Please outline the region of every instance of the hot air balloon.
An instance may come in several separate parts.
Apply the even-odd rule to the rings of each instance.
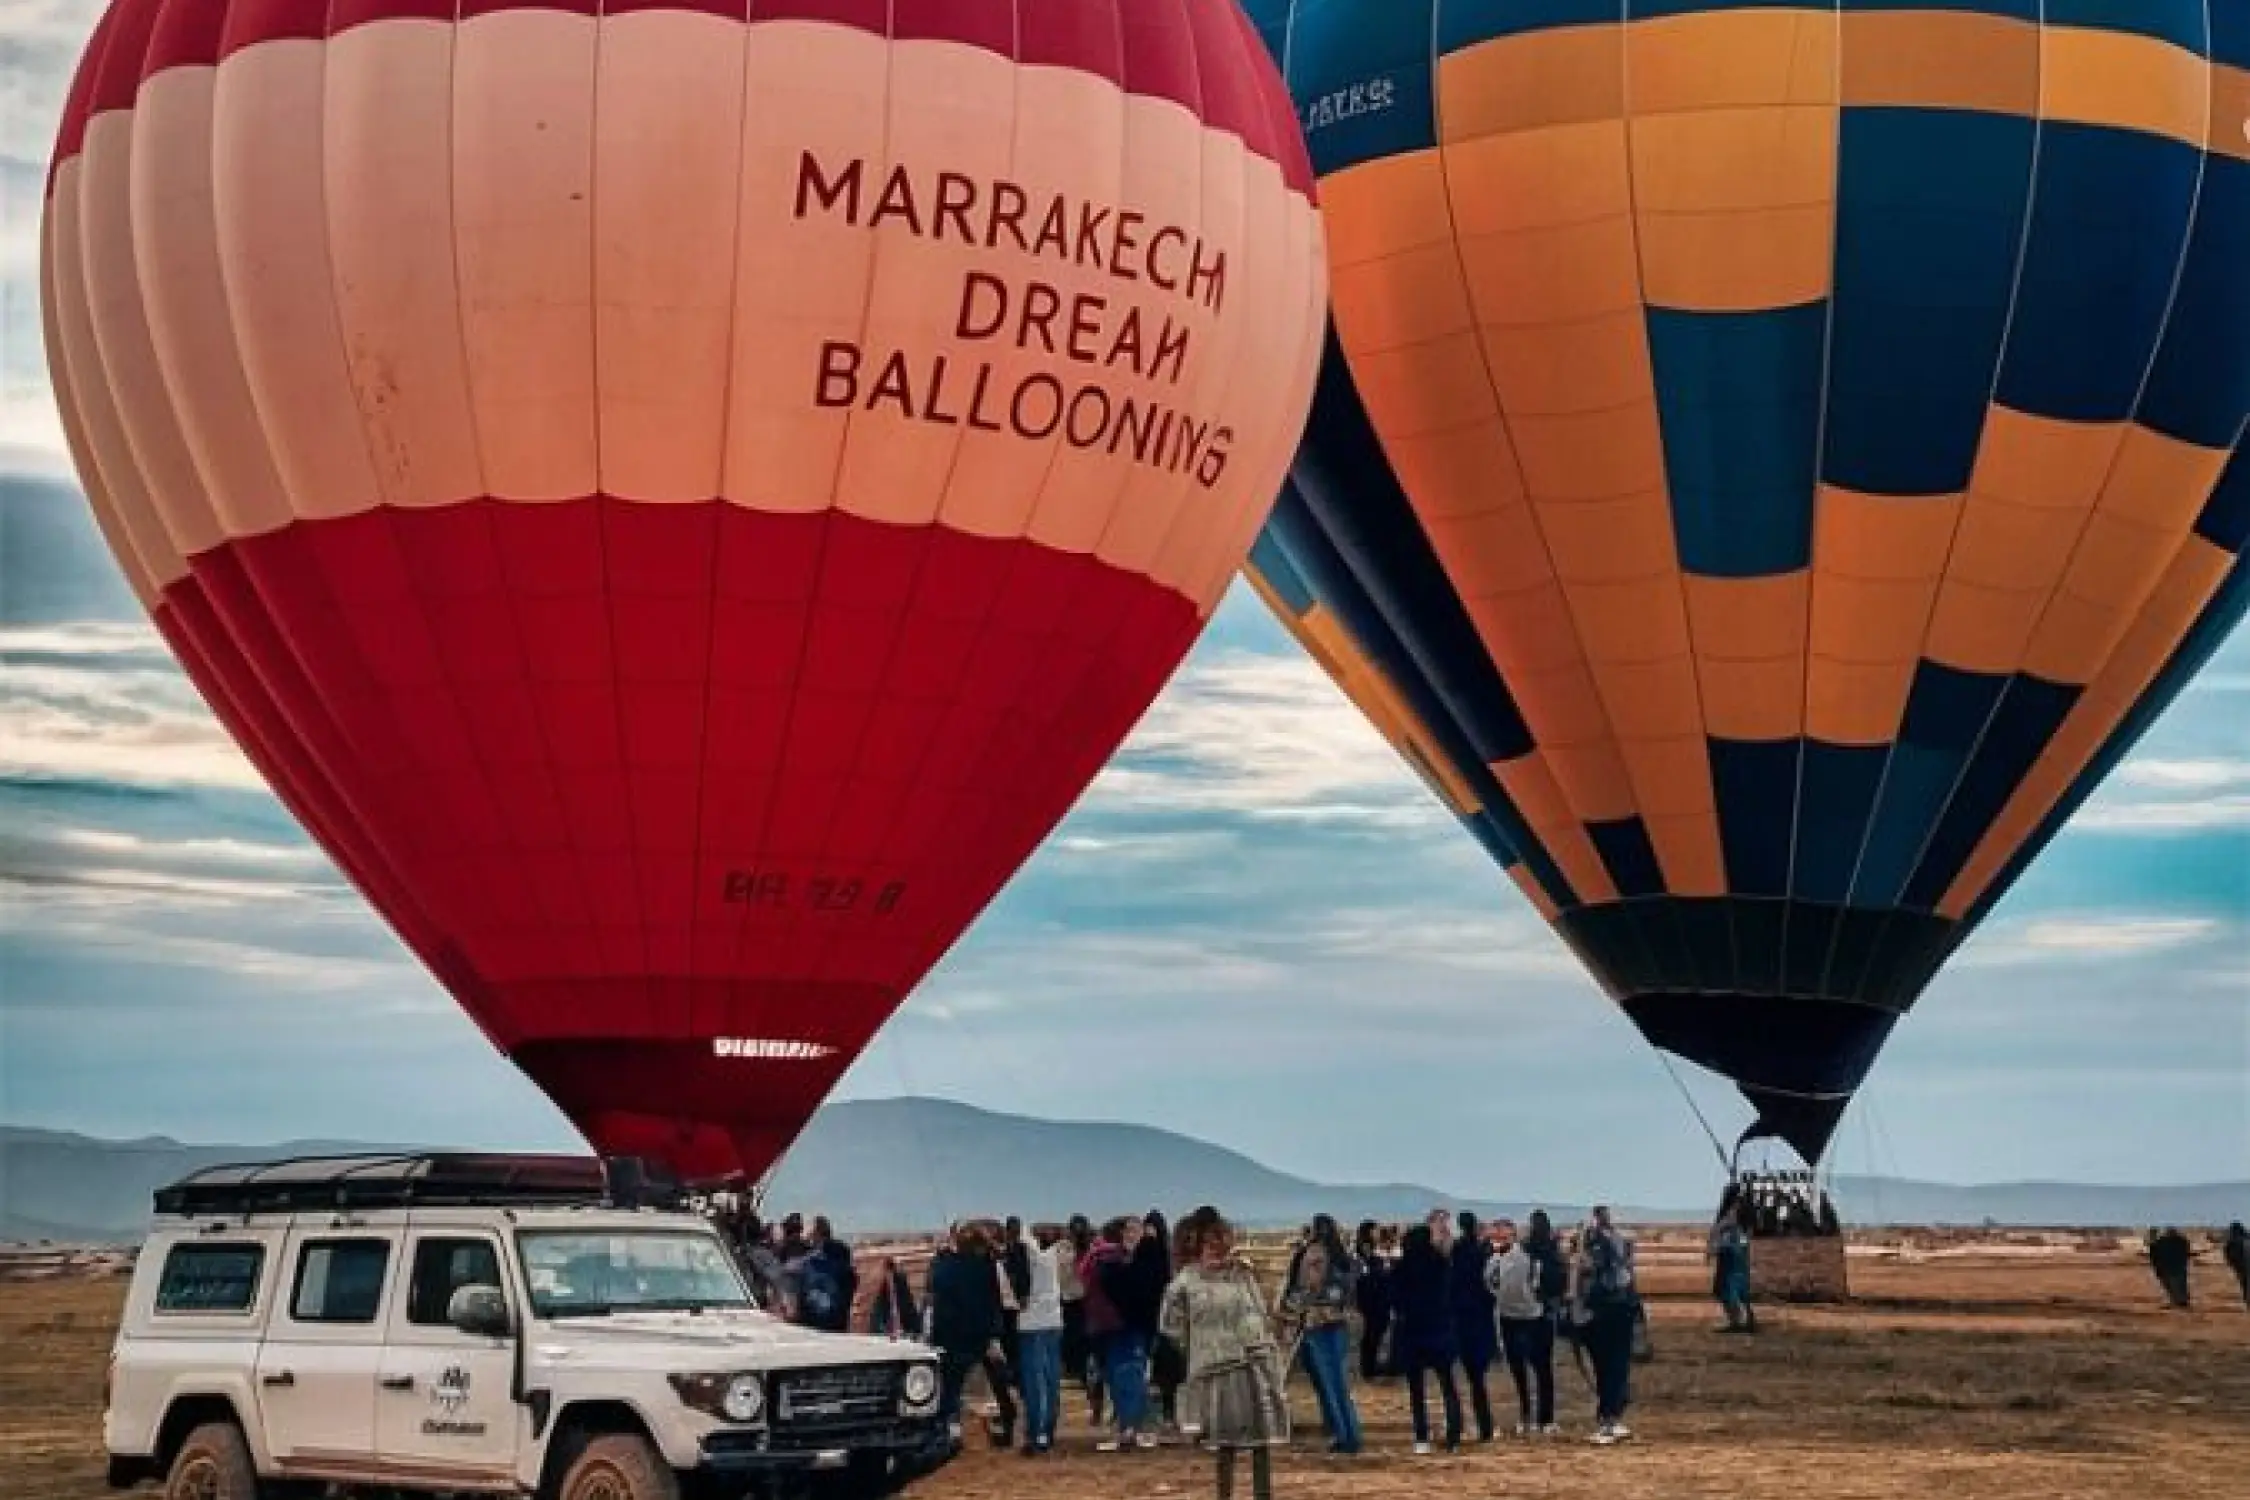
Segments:
[[[1856,0],[1814,5],[1588,0],[1254,0],[1307,132],[1330,238],[1334,327],[1306,441],[1250,572],[1270,603],[1503,863],[1650,1042],[1734,1079],[1758,1114],[1752,1129],[1816,1161],[1886,1038],[1943,963],[2245,612],[2250,462],[2236,455],[2250,402],[2250,4],[2196,0]]]
[[[1300,133],[1274,67],[1231,0],[786,0],[436,6],[405,0],[117,0],[95,31],[62,121],[44,224],[44,300],[53,380],[80,475],[110,545],[187,672],[285,803],[503,1051],[605,1152],[657,1157],[691,1178],[765,1171],[878,1028],[1070,806],[1183,657],[1261,524],[1302,426],[1325,321],[1325,254]]]

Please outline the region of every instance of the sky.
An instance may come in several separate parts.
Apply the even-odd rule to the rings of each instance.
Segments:
[[[1729,1140],[1749,1115],[1724,1082],[1677,1063],[1679,1085],[1518,894],[1239,584],[1195,653],[1079,807],[891,1023],[841,1087],[843,1098],[925,1094],[1051,1118],[1125,1120],[1179,1129],[1319,1180],[1413,1180],[1463,1194],[1688,1205],[1707,1198],[1719,1167],[1683,1091]],[[132,602],[73,484],[44,374],[36,296],[39,189],[67,74],[96,8],[82,0],[0,0],[0,1123],[250,1144],[314,1136],[569,1149],[576,1137],[533,1087],[494,1053],[276,803],[207,713]],[[1948,1181],[2184,1182],[2250,1178],[2250,634],[2232,641],[1950,966],[1897,1033],[1837,1138],[1835,1168]]]

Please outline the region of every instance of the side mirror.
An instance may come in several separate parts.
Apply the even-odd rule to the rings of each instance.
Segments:
[[[473,1284],[458,1288],[449,1299],[447,1317],[452,1326],[464,1334],[488,1338],[504,1338],[512,1332],[512,1317],[506,1294],[500,1287],[483,1284]]]

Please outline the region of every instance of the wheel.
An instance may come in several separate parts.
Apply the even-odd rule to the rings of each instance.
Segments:
[[[230,1422],[212,1422],[193,1429],[173,1458],[165,1483],[164,1500],[260,1500],[260,1486],[248,1445],[240,1429]]]
[[[681,1500],[678,1477],[646,1438],[635,1434],[607,1434],[594,1437],[581,1448],[564,1473],[556,1500]]]

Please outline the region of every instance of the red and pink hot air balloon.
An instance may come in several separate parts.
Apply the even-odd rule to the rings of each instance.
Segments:
[[[1182,658],[1260,527],[1303,423],[1325,320],[1323,245],[1294,113],[1256,35],[1229,0],[780,0],[593,6],[409,0],[116,0],[88,46],[59,136],[45,222],[44,300],[52,375],[80,474],[109,543],[187,671],[277,793],[483,1029],[605,1151],[657,1155],[694,1177],[766,1170],[878,1028],[1073,803]]]

